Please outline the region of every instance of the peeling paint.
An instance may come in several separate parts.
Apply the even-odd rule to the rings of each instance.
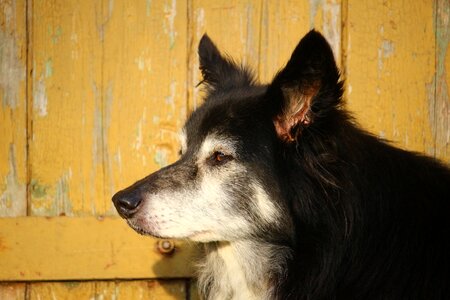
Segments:
[[[95,102],[94,111],[94,117],[93,136],[92,134],[93,140],[92,155],[93,169],[95,170],[97,165],[102,163],[103,159],[102,150],[103,125],[102,102],[101,92],[97,86],[95,81],[92,86],[94,97],[94,104]]]
[[[139,150],[143,144],[143,127],[145,126],[146,122],[146,108],[144,108],[143,115],[141,119],[139,121],[136,128],[136,139],[134,144],[133,147],[135,150]]]
[[[158,168],[162,168],[168,165],[168,153],[167,149],[157,147],[156,152],[155,150],[154,162],[160,167]]]
[[[2,192],[0,195],[0,217],[11,216],[17,216],[26,215],[26,185],[20,182],[18,177],[16,159],[15,152],[15,148],[14,144],[10,144],[9,149],[8,159],[9,167],[9,171],[5,178],[4,187]]]
[[[47,186],[41,185],[37,179],[32,179],[30,183],[30,188],[31,196],[35,199],[37,199],[42,198],[47,196],[47,194],[49,187]]]
[[[165,20],[163,24],[163,29],[165,33],[169,35],[169,46],[171,50],[173,48],[175,43],[175,39],[178,34],[175,30],[175,26],[176,8],[176,0],[172,0],[170,6],[166,3],[165,2],[164,10],[165,16]]]
[[[176,88],[177,83],[175,82],[177,81],[171,81],[170,85],[169,86],[169,94],[165,99],[166,104],[170,105],[173,109],[175,106]]]
[[[336,61],[340,61],[341,55],[341,10],[341,3],[329,3],[327,2],[323,4],[323,31],[325,36],[330,43],[335,57]]]
[[[48,101],[46,93],[46,89],[45,82],[43,76],[41,76],[38,81],[34,83],[33,90],[33,107],[34,111],[39,115],[37,116],[43,117],[47,115],[47,105]]]
[[[142,71],[146,70],[150,73],[152,70],[151,58],[150,57],[146,58],[147,56],[151,56],[150,55],[143,53],[139,56],[139,57],[135,59],[135,62],[139,70]]]
[[[393,41],[385,39],[383,39],[381,44],[377,51],[378,55],[378,70],[380,73],[383,69],[383,67],[384,59],[393,56],[395,49]]]
[[[49,31],[51,38],[51,40],[53,44],[57,44],[59,41],[62,34],[62,28],[59,26],[58,25],[54,31],[50,28],[49,27]]]
[[[197,87],[196,87],[201,80],[199,77],[200,72],[198,72],[199,68],[199,61],[197,57],[195,58],[193,65],[192,80],[193,80],[192,84],[194,87],[192,90],[193,97],[192,101],[194,111],[198,106],[198,102],[200,99],[199,90],[201,90]],[[197,25],[195,35],[196,33],[196,40],[200,40],[201,37],[205,30],[205,12],[203,8],[199,8],[194,11],[194,15],[195,21]]]
[[[430,120],[432,132],[435,137],[435,156],[445,160],[450,164],[450,99],[449,95],[450,91],[450,3],[445,0],[439,0],[434,2],[435,7],[434,10],[435,16],[434,16],[436,32],[436,73],[432,83],[433,93],[428,92],[429,103],[433,105],[433,110],[430,109]]]
[[[55,207],[54,211],[58,216],[62,213],[68,216],[73,215],[70,198],[69,187],[69,182],[72,176],[72,172],[70,168],[69,171],[65,172],[56,182],[55,200]]]
[[[107,86],[106,95],[104,103],[103,120],[103,130],[102,134],[103,152],[103,162],[104,174],[108,174],[106,178],[104,179],[106,188],[110,188],[107,191],[108,195],[112,195],[116,190],[114,183],[113,176],[109,176],[112,174],[112,160],[110,159],[109,148],[108,131],[110,127],[111,123],[112,115],[112,110],[114,98],[113,91],[114,91],[113,86],[114,88],[113,82],[110,81]],[[109,201],[111,211],[115,211],[111,201]]]
[[[52,58],[48,58],[45,63],[45,77],[47,78],[52,76],[53,74],[53,63]]]
[[[19,102],[19,95],[21,82],[25,79],[25,67],[20,58],[19,49],[13,35],[8,34],[2,30],[0,30],[0,96],[2,96],[2,103],[3,107],[10,107],[11,109],[15,109]]]
[[[315,20],[317,13],[318,9],[323,5],[324,1],[325,0],[309,0],[310,7],[310,11],[309,15],[310,19],[309,18],[310,25],[310,29],[312,29],[314,28]]]
[[[146,15],[148,18],[151,14],[151,0],[146,0]]]

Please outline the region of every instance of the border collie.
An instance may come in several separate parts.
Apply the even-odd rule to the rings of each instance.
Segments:
[[[192,113],[181,132],[181,155],[178,161],[148,176],[114,195],[113,200],[118,212],[137,233],[165,238],[186,239],[204,243],[206,253],[199,267],[199,287],[205,298],[214,299],[450,299],[450,169],[434,159],[396,148],[359,128],[343,106],[343,84],[329,44],[321,34],[312,30],[300,41],[287,64],[268,85],[257,83],[249,70],[222,54],[206,34],[201,40],[198,49],[205,93],[205,103]]]

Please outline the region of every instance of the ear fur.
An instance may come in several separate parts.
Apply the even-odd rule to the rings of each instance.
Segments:
[[[342,82],[339,81],[339,72],[335,62],[331,48],[328,43],[322,35],[313,29],[299,42],[286,66],[275,77],[268,89],[269,99],[275,100],[277,105],[276,114],[273,118],[276,131],[279,137],[286,142],[294,142],[300,134],[302,130],[327,115],[328,112],[338,107],[340,103],[342,95]]]
[[[239,87],[252,85],[254,80],[250,72],[244,68],[239,66],[231,59],[223,56],[207,34],[204,34],[200,41],[198,49],[200,68],[203,78],[203,82],[207,84],[207,86],[211,92],[232,87]]]

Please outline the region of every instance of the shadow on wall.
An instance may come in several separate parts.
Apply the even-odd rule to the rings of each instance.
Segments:
[[[155,291],[155,296],[164,296],[164,299],[177,299],[200,300],[201,298],[198,292],[197,285],[195,278],[195,265],[199,258],[204,254],[202,250],[201,244],[199,244],[187,241],[169,240],[157,240],[155,247],[155,251],[161,254],[161,259],[157,261],[152,268],[156,278],[160,278],[163,280],[158,280],[160,287],[164,290],[162,295]],[[184,280],[184,285],[180,284]],[[170,280],[164,280],[170,277]]]

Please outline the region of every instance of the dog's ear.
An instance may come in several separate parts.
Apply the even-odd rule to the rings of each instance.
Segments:
[[[227,88],[248,86],[253,83],[253,77],[249,71],[244,68],[239,66],[231,59],[223,56],[207,34],[204,34],[200,41],[198,49],[200,68],[203,78],[203,82],[206,83],[210,91],[214,91]]]
[[[299,42],[286,66],[277,74],[267,90],[268,97],[274,106],[275,115],[273,116],[273,120],[277,134],[283,140],[289,142],[295,141],[301,133],[303,129],[311,125],[315,122],[320,122],[331,110],[335,109],[340,105],[342,94],[342,82],[339,81],[339,72],[334,59],[331,47],[322,35],[316,31],[312,30]]]

